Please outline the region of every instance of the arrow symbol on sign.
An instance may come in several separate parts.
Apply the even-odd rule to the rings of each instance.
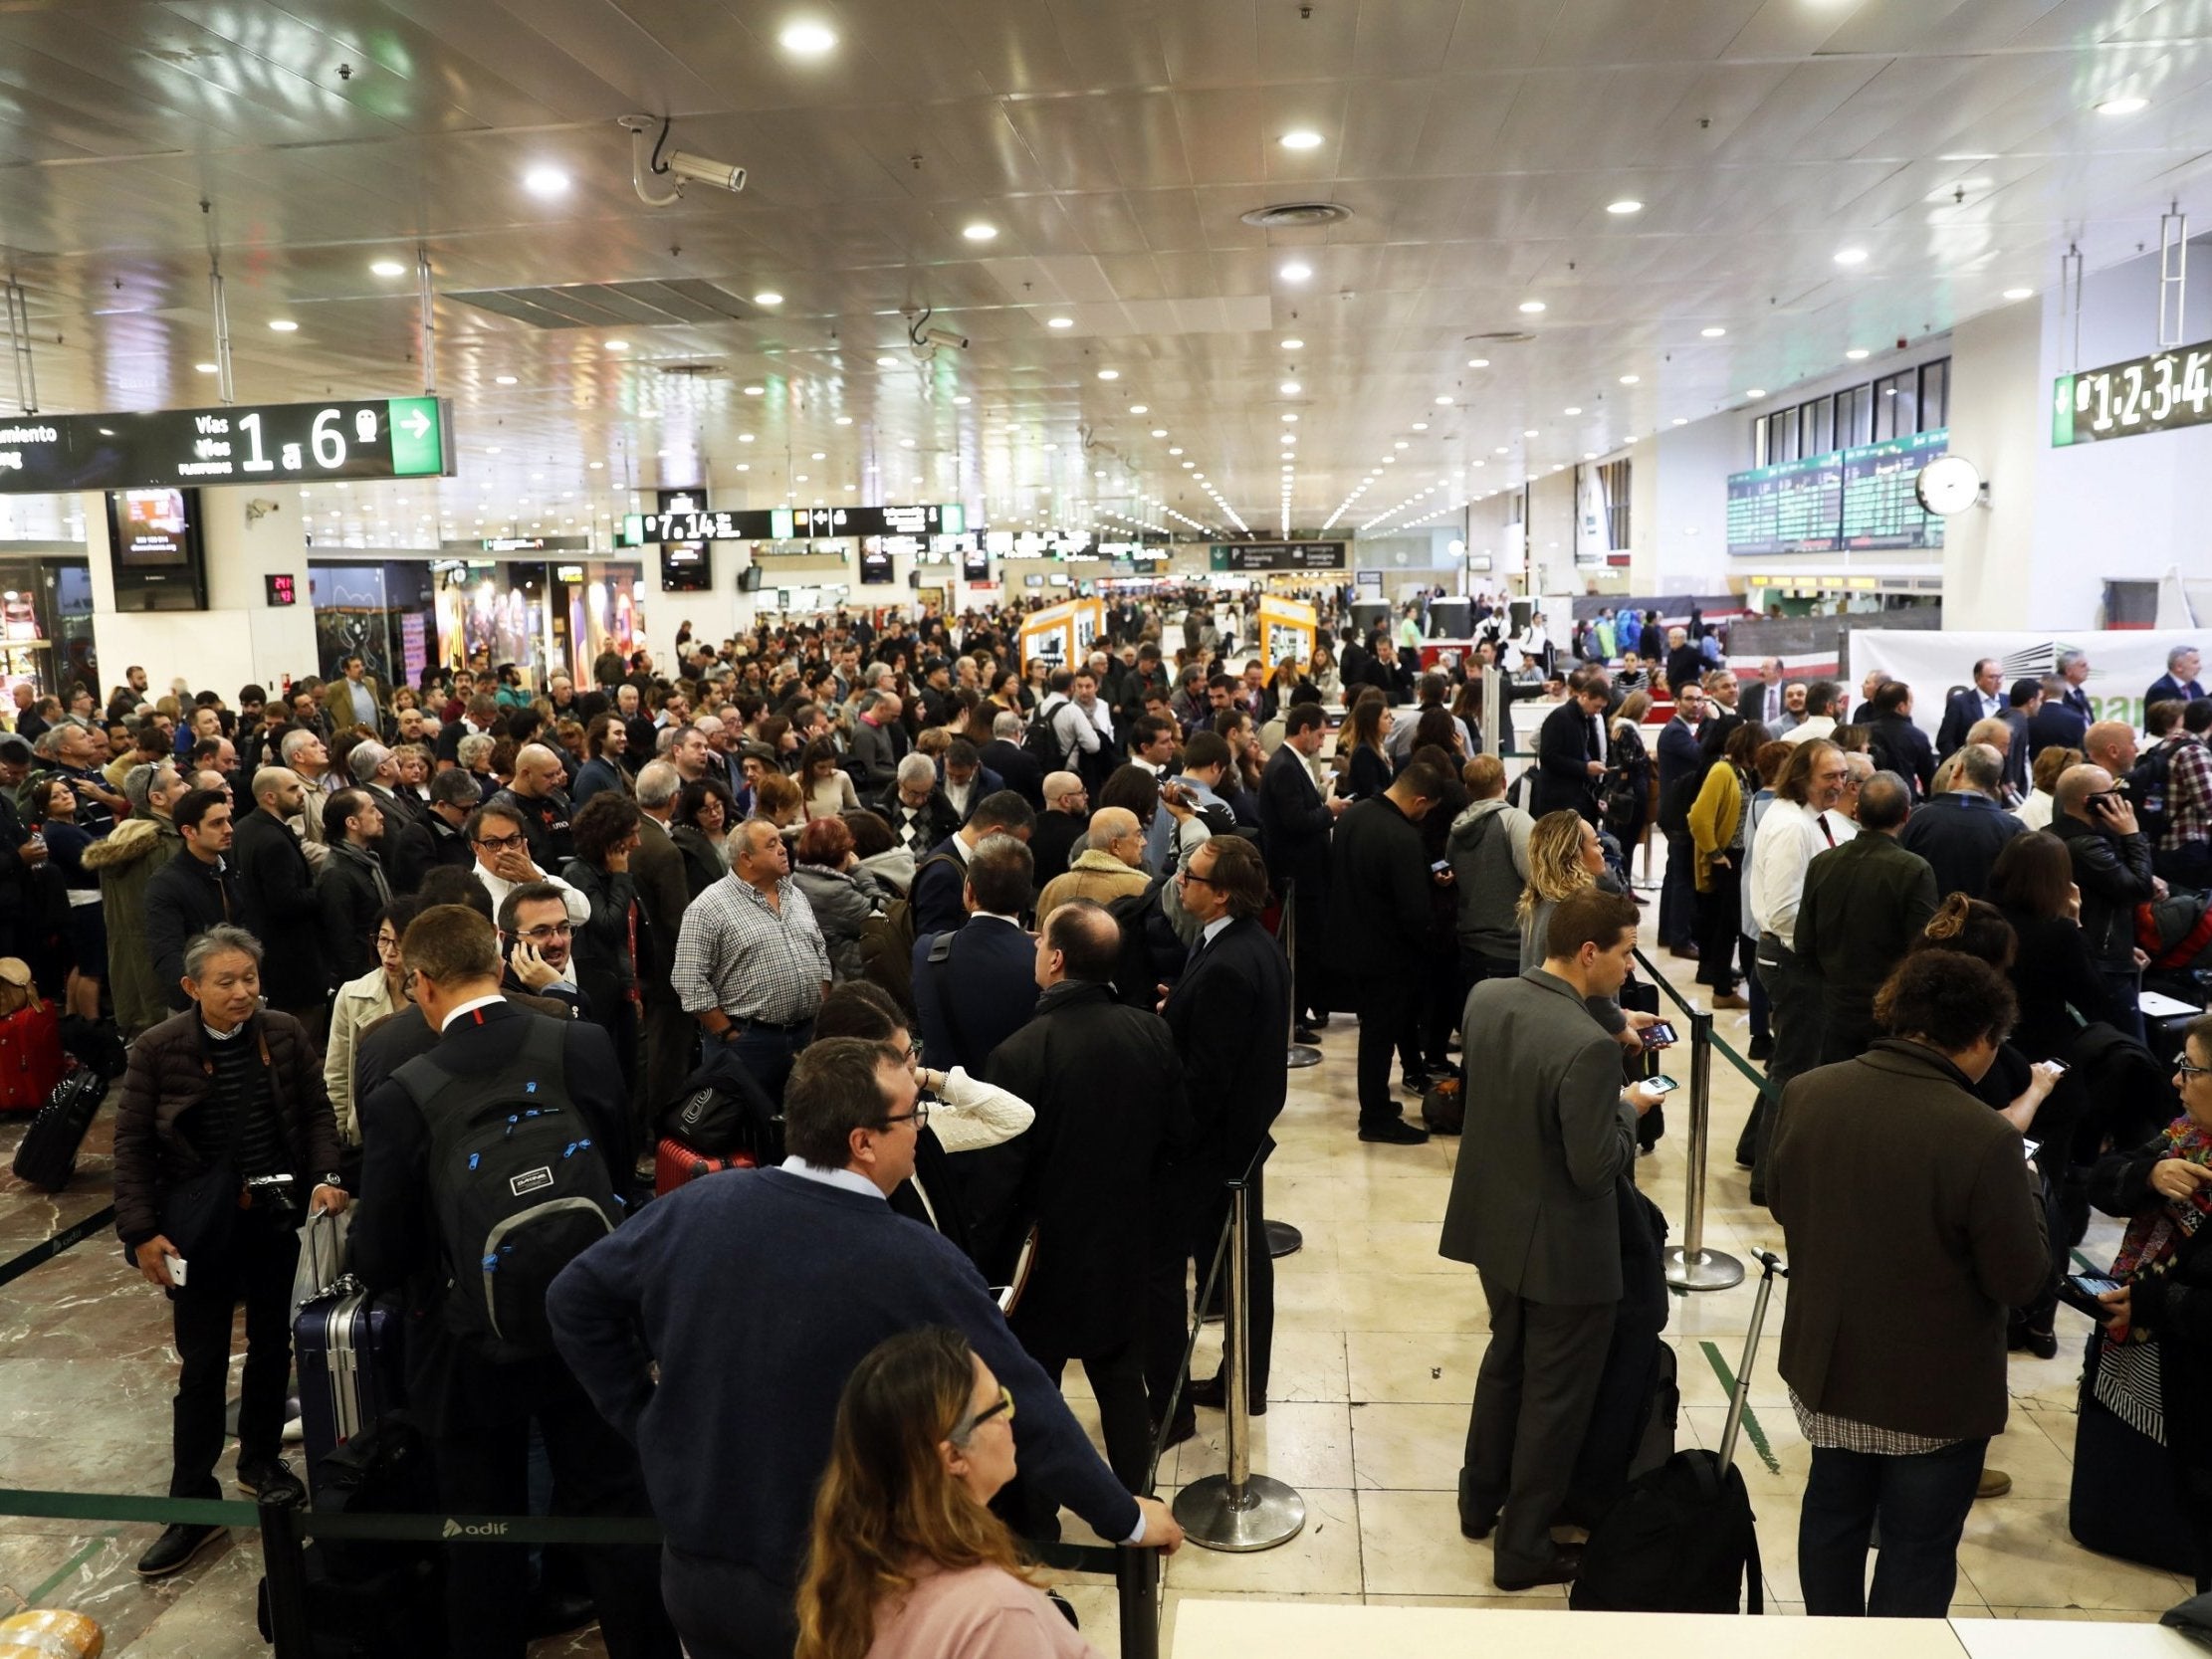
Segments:
[[[420,409],[411,412],[407,420],[402,424],[412,437],[419,440],[428,432],[431,423]]]

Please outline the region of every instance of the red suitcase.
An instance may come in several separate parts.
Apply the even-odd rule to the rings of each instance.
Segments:
[[[0,1112],[36,1112],[46,1105],[64,1074],[65,1064],[58,1012],[52,1003],[36,1001],[16,1012],[0,1018]]]
[[[701,1176],[729,1169],[756,1167],[755,1159],[742,1152],[721,1156],[709,1155],[674,1138],[664,1138],[657,1143],[655,1161],[655,1196],[663,1196]]]

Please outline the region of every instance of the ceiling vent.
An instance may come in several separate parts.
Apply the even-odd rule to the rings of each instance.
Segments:
[[[717,376],[725,372],[722,364],[707,362],[680,362],[658,365],[659,371],[665,375],[687,378],[700,378]]]
[[[1352,210],[1342,205],[1333,203],[1290,203],[1272,205],[1248,211],[1240,216],[1242,223],[1261,229],[1291,229],[1320,227],[1345,222],[1353,216]]]
[[[1535,337],[1533,333],[1522,330],[1498,330],[1465,335],[1466,343],[1503,344],[1529,343]]]
[[[453,292],[442,297],[543,328],[600,328],[622,325],[714,324],[761,319],[765,313],[748,300],[714,283],[697,279]]]

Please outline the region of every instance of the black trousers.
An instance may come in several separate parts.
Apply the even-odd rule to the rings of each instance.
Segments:
[[[1131,1493],[1149,1492],[1153,1430],[1145,1382],[1143,1343],[1134,1337],[1105,1351],[1081,1356],[1045,1351],[1022,1345],[1057,1387],[1071,1358],[1080,1358],[1097,1403],[1109,1464],[1115,1476]],[[995,1507],[1022,1537],[1057,1539],[1057,1504],[1018,1471]]]
[[[477,1406],[431,1442],[441,1505],[456,1515],[517,1516],[529,1513],[530,1430],[534,1419],[554,1477],[553,1512],[557,1516],[648,1517],[651,1511],[635,1449],[602,1419],[562,1362],[550,1358],[478,1368],[471,1391]],[[524,1659],[529,1552],[513,1545],[449,1544],[447,1617],[450,1651],[477,1659]],[[656,1549],[649,1545],[591,1545],[580,1550],[610,1659],[677,1659],[677,1639],[661,1600]]]
[[[1196,1263],[1196,1289],[1201,1292],[1230,1206],[1225,1189],[1216,1186],[1178,1189],[1171,1181],[1161,1194],[1154,1225],[1143,1353],[1144,1378],[1152,1419],[1161,1419],[1181,1372],[1185,1346],[1192,1327],[1192,1290],[1186,1286],[1191,1266]],[[1248,1403],[1264,1402],[1269,1377],[1274,1317],[1274,1272],[1265,1234],[1262,1171],[1254,1170],[1249,1183],[1247,1271],[1250,1304]],[[1224,1255],[1219,1296],[1225,1305],[1229,1265]]]
[[[1708,889],[1695,895],[1697,931],[1700,957],[1695,978],[1721,994],[1732,994],[1737,990],[1741,912],[1741,875],[1736,867],[1707,866]],[[1740,862],[1741,854],[1732,855]]]
[[[239,1425],[239,1462],[247,1466],[279,1456],[291,1363],[292,1292],[300,1234],[253,1211],[240,1214],[228,1249],[221,1257],[188,1260],[187,1285],[171,1294],[174,1341],[180,1359],[178,1386],[173,1400],[171,1497],[214,1499],[222,1495],[215,1472],[226,1438],[227,1387],[235,1309],[243,1302],[246,1311],[247,1356],[243,1371]]]
[[[1454,937],[1445,932],[1430,941],[1424,957],[1422,1000],[1419,1030],[1420,1048],[1425,1060],[1425,1070],[1433,1076],[1450,1071],[1449,1043],[1460,1022],[1464,998],[1457,993],[1458,951]]]
[[[1319,887],[1309,895],[1301,886],[1293,895],[1294,928],[1292,959],[1296,1012],[1300,1019],[1330,1012],[1330,990],[1326,968],[1327,890]]]
[[[789,1659],[797,1641],[794,1586],[777,1583],[741,1563],[688,1555],[670,1548],[663,1552],[660,1570],[661,1594],[690,1659]]]
[[[660,1119],[677,1103],[683,1084],[697,1066],[699,1028],[695,1020],[673,1001],[650,1000],[643,1009],[643,1036],[644,1056],[639,1121],[641,1146],[651,1148],[660,1137]]]
[[[1408,1073],[1423,1070],[1420,1042],[1422,987],[1417,976],[1362,975],[1356,993],[1359,1026],[1356,1067],[1360,1127],[1366,1128],[1402,1117],[1402,1107],[1391,1093],[1390,1066],[1394,1049]]]

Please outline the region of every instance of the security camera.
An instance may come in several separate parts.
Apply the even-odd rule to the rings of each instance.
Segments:
[[[263,517],[281,512],[282,506],[280,502],[264,499],[255,499],[247,501],[245,513],[248,523],[258,522]]]
[[[970,344],[969,338],[944,329],[929,328],[921,331],[917,337],[917,343],[938,346],[948,346],[966,350]]]
[[[639,114],[621,116],[617,122],[632,136],[633,186],[642,201],[651,206],[671,206],[681,199],[684,182],[690,180],[735,193],[743,191],[748,176],[745,167],[666,147],[671,124],[668,119]],[[662,177],[675,180],[666,191],[655,191],[648,182]],[[647,138],[657,129],[657,134],[648,145]]]

